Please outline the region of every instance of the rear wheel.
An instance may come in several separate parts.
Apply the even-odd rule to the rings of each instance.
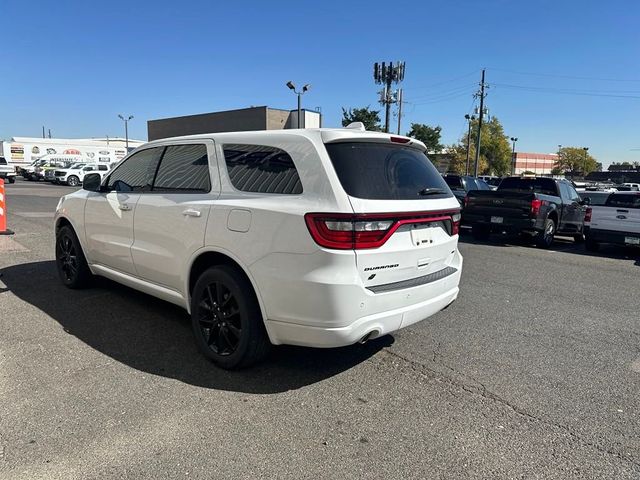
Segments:
[[[576,234],[573,236],[575,244],[576,243],[580,243],[584,242],[584,238],[585,238],[583,234],[581,232],[580,234]]]
[[[56,264],[59,276],[63,284],[69,288],[74,289],[80,289],[89,286],[93,277],[87,263],[78,239],[73,229],[68,225],[60,228],[56,236],[55,254],[56,256]]]
[[[256,297],[251,285],[244,275],[234,268],[225,265],[221,265],[207,269],[197,281],[192,293],[191,306],[192,326],[197,345],[203,354],[219,366],[226,369],[236,369],[249,366],[264,358],[268,352],[270,345]]]
[[[78,185],[79,183],[79,179],[77,176],[73,175],[72,175],[68,177],[67,182],[69,186],[73,186],[74,187]]]
[[[539,233],[536,243],[538,247],[543,248],[549,248],[552,244],[554,240],[556,228],[556,225],[553,219],[547,218],[545,221],[544,228],[543,232]]]
[[[8,182],[8,183],[12,184],[15,183],[15,177],[11,176],[7,178]]]

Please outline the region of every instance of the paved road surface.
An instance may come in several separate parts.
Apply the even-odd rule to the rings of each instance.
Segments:
[[[465,262],[460,299],[450,308],[391,337],[343,349],[321,350],[278,347],[264,365],[234,373],[218,370],[195,351],[186,314],[175,307],[104,280],[94,289],[70,292],[59,285],[54,268],[51,219],[58,197],[72,189],[19,181],[7,187],[10,226],[17,234],[0,240],[0,446],[0,479],[183,478],[640,478],[640,338],[639,311],[640,261],[635,253],[607,249],[593,257],[569,242],[560,242],[552,252],[510,243],[475,244],[465,235],[461,247]]]

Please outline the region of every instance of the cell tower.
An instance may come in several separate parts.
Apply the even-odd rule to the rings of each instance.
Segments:
[[[405,62],[399,61],[395,63],[391,62],[387,63],[384,62],[380,63],[376,62],[374,65],[374,79],[376,83],[385,86],[380,93],[380,103],[385,106],[385,132],[389,132],[390,113],[391,105],[397,102],[397,97],[391,89],[393,83],[397,84],[403,81],[405,72]]]

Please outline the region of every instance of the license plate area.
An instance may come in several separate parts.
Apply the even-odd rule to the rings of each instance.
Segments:
[[[630,237],[626,236],[625,239],[625,244],[634,245],[640,245],[640,237]]]
[[[498,224],[502,224],[503,222],[503,217],[497,216],[491,216],[490,221],[492,223]]]

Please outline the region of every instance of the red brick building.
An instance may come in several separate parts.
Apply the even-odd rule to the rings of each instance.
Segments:
[[[517,175],[526,171],[530,171],[539,174],[550,174],[558,158],[558,154],[527,153],[525,152],[516,152],[512,161],[513,172]]]

